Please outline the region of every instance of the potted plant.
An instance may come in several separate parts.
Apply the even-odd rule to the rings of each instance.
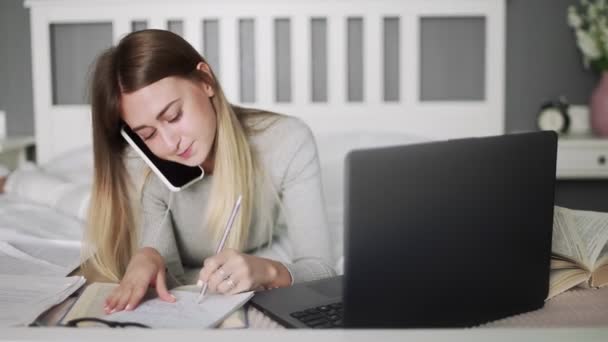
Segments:
[[[573,29],[576,37],[577,45],[582,54],[583,63],[586,69],[592,68],[601,74],[600,79],[590,98],[590,110],[591,126],[596,135],[608,137],[608,5],[606,0],[580,0],[580,6],[572,5],[568,7],[567,16],[568,25]]]

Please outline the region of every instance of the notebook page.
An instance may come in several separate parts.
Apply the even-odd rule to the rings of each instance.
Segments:
[[[229,296],[217,294],[209,294],[199,305],[197,301],[199,295],[197,292],[181,291],[170,291],[178,299],[173,303],[169,303],[156,298],[143,302],[134,311],[122,311],[107,315],[104,319],[115,321],[132,322],[136,322],[144,324],[154,328],[208,328],[213,327],[234,311],[246,303],[253,295],[252,291]]]

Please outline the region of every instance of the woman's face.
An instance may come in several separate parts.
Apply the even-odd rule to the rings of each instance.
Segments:
[[[154,154],[160,158],[191,166],[201,165],[208,158],[213,145],[217,127],[216,114],[210,99],[214,94],[212,87],[202,82],[196,82],[172,76],[160,80],[131,93],[122,95],[122,118],[146,144]]]

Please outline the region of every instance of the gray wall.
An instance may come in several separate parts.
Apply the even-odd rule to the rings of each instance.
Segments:
[[[579,53],[576,48],[572,32],[565,24],[566,9],[568,5],[578,3],[578,0],[508,0],[507,8],[506,93],[506,132],[535,130],[536,112],[541,102],[564,95],[573,104],[586,104],[597,78],[593,73],[583,69]],[[0,6],[0,109],[7,111],[7,127],[9,135],[33,134],[33,116],[29,14],[22,4],[22,0],[1,0]],[[556,203],[573,207],[608,211],[608,181],[588,181],[586,182],[560,182],[557,187]]]
[[[30,29],[29,10],[24,9],[22,0],[1,0],[0,5],[0,109],[7,112],[7,134],[12,135],[29,135],[34,134],[31,66]]]
[[[564,95],[572,104],[587,104],[589,95],[596,81],[594,73],[583,69],[581,57],[576,47],[575,39],[571,30],[566,24],[566,10],[569,5],[578,3],[578,0],[508,0],[507,9],[506,100],[506,131],[510,132],[535,129],[536,112],[542,102]]]
[[[511,132],[535,129],[536,112],[540,103],[564,95],[572,104],[587,104],[591,92],[597,80],[595,73],[584,69],[581,60],[572,31],[566,24],[565,16],[568,5],[580,3],[578,0],[509,0],[507,7],[506,112],[506,131]],[[572,208],[603,211],[608,211],[608,181],[599,180],[587,181],[557,181],[555,204]]]

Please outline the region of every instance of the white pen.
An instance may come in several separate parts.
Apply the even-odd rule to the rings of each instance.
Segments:
[[[242,195],[239,195],[235,204],[233,208],[230,216],[225,228],[224,233],[220,241],[216,250],[216,256],[223,249],[226,239],[229,234],[235,218],[240,206],[242,198]],[[206,293],[208,286],[206,282],[202,288],[199,296],[197,301],[199,304],[204,297]]]

